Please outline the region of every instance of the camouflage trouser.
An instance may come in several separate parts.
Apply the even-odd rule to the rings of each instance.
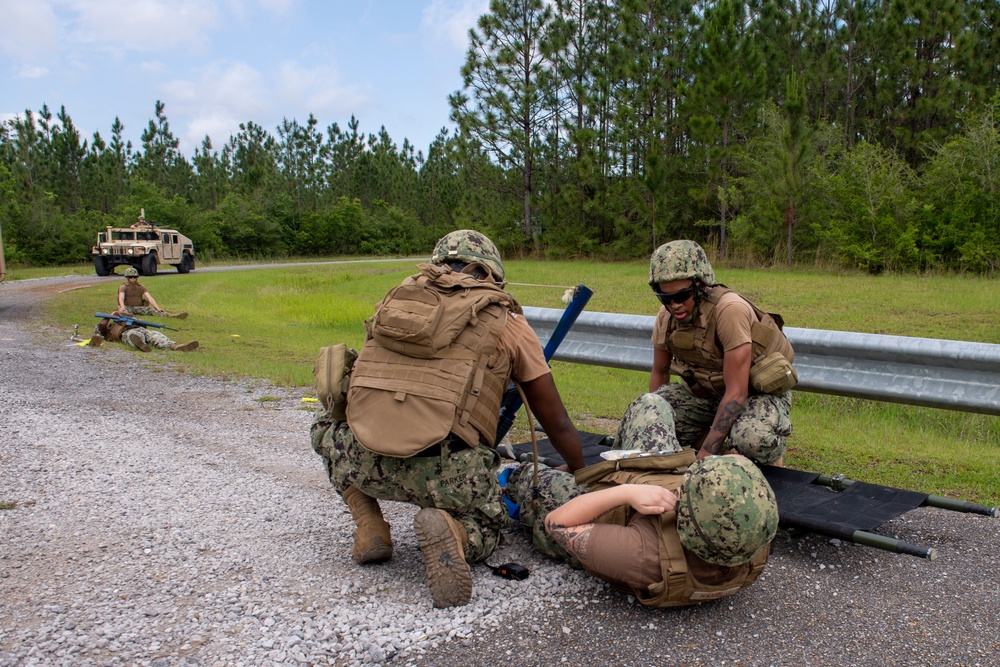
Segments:
[[[165,335],[156,331],[140,327],[126,330],[122,335],[122,341],[132,347],[138,349],[135,341],[140,340],[151,346],[163,349],[169,349],[174,345],[174,341],[169,338]]]
[[[634,400],[627,408],[620,423],[618,432],[615,439],[615,449],[637,449],[647,452],[676,452],[682,449],[675,431],[675,412],[673,406],[662,396],[656,393],[646,393]]]
[[[533,491],[533,476],[534,463],[520,463],[509,476],[505,492],[508,498],[520,506],[520,522],[530,533],[533,545],[542,553],[550,557],[569,562],[575,567],[579,567],[579,563],[573,558],[544,531],[544,520],[549,513],[573,498],[586,492],[586,487],[576,483],[574,475],[539,464],[539,480],[537,496]]]
[[[134,316],[167,316],[167,311],[157,309],[150,306],[125,306],[124,310],[124,314]]]
[[[378,455],[362,447],[356,440],[347,424],[327,421],[321,408],[311,430],[311,440],[314,450],[322,456],[332,485],[340,494],[351,485],[373,498],[410,503],[422,508],[432,507],[444,510],[463,525],[470,537],[464,553],[468,562],[476,562],[487,558],[499,543],[501,529],[506,522],[507,514],[497,476],[500,458],[493,449],[486,447],[469,448],[455,452],[449,451],[444,441],[439,454],[401,458]]]
[[[165,335],[159,332],[141,327],[137,327],[126,330],[122,335],[121,342],[135,349],[139,349],[135,343],[138,340],[144,341],[147,345],[163,349],[169,349],[176,343]],[[99,328],[95,325],[94,334],[101,335]]]
[[[791,391],[777,395],[755,394],[748,396],[743,410],[734,423],[724,446],[730,450],[743,455],[759,464],[771,464],[784,454],[787,437],[792,433],[792,424],[789,416],[792,405]],[[694,447],[705,431],[710,428],[715,418],[719,403],[717,399],[706,399],[695,397],[684,383],[672,383],[660,387],[655,393],[664,398],[672,406],[676,437],[682,447]]]

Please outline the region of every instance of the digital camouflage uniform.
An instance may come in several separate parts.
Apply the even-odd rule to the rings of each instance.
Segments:
[[[400,457],[378,454],[367,449],[358,442],[347,422],[337,422],[320,408],[311,429],[311,447],[322,457],[332,485],[343,496],[349,486],[374,499],[398,501],[445,511],[465,529],[469,539],[463,550],[467,562],[481,561],[490,555],[499,543],[501,530],[508,518],[497,476],[500,458],[492,447],[485,445],[470,447],[453,435],[414,456]],[[444,236],[436,245],[431,260],[434,265],[456,262],[482,266],[501,288],[505,283],[505,275],[497,247],[485,236],[473,230],[460,230]],[[539,356],[542,348],[535,338]]]
[[[726,448],[743,455],[760,464],[771,464],[784,454],[787,437],[793,432],[790,414],[792,403],[791,391],[777,395],[759,394],[748,394],[742,411],[735,421],[724,444]],[[715,418],[719,403],[716,399],[695,397],[685,384],[675,382],[660,387],[655,393],[667,401],[673,407],[676,438],[682,447],[694,447],[706,429],[710,428]]]
[[[124,310],[124,314],[134,316],[168,316],[167,311],[162,310],[145,305],[143,306],[125,306]]]
[[[500,487],[495,473],[499,463],[499,456],[489,447],[464,448],[454,453],[448,449],[449,439],[440,444],[433,455],[396,458],[376,454],[358,444],[346,422],[334,423],[320,410],[311,430],[311,441],[314,450],[322,456],[332,485],[341,495],[350,485],[372,497],[445,510],[467,530],[469,539],[465,554],[468,561],[479,561],[489,556],[498,544],[501,529],[506,521],[506,509],[500,497]]]
[[[790,413],[792,405],[792,393],[788,391],[778,394],[758,394],[751,390],[744,403],[742,411],[734,423],[720,453],[736,452],[760,464],[771,464],[783,455],[788,437],[792,432]],[[654,287],[657,283],[691,278],[699,289],[698,300],[705,298],[700,290],[717,284],[713,269],[702,247],[693,241],[674,241],[659,247],[651,258],[649,284]],[[696,397],[685,382],[673,382],[660,386],[655,392],[672,405],[677,439],[682,447],[695,447],[702,436],[713,424],[719,405],[719,399],[708,397]]]
[[[149,346],[165,349],[171,349],[175,342],[164,334],[144,327],[137,326],[123,331],[120,341],[135,349],[141,349],[135,342],[140,341]],[[94,333],[97,335],[102,335],[99,326],[95,326]]]

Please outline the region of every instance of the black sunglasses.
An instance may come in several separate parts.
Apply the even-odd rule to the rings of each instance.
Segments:
[[[665,307],[675,303],[682,303],[692,297],[695,292],[695,286],[693,283],[688,287],[674,292],[668,293],[660,292],[657,285],[652,286],[654,295]]]

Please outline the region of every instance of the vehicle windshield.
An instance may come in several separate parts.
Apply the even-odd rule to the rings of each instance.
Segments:
[[[135,241],[135,233],[130,231],[113,231],[112,234],[112,239],[114,240]]]

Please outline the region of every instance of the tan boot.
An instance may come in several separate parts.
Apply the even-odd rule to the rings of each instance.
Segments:
[[[123,336],[123,340],[130,343],[139,350],[147,353],[151,351],[151,349],[148,344],[144,341],[143,337],[136,331],[127,331]]]
[[[168,314],[167,317],[172,318],[185,319],[189,316],[187,312],[179,312],[181,313]]]
[[[342,495],[350,510],[357,527],[353,534],[354,542],[352,553],[355,561],[360,564],[384,562],[392,558],[392,546],[389,525],[384,519],[377,500],[363,493],[355,487],[351,486],[346,489]]]
[[[94,334],[90,339],[88,343],[89,347],[100,347],[104,341],[104,337],[99,334]]]
[[[171,346],[171,350],[178,351],[187,352],[195,350],[199,347],[199,343],[196,341],[192,341],[184,344],[174,344]]]
[[[414,528],[418,542],[425,559],[428,583],[435,607],[441,608],[466,605],[470,600],[472,592],[472,580],[470,568],[464,557],[464,549],[468,542],[468,535],[464,527],[443,510],[432,508],[425,508],[419,511],[414,520]]]
[[[769,465],[771,465],[777,467],[785,467],[783,457],[783,455],[776,460]]]

